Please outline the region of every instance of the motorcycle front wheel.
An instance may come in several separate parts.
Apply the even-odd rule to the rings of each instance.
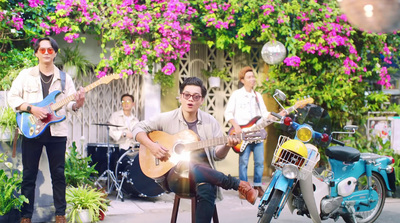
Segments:
[[[274,214],[277,210],[282,199],[283,193],[282,191],[278,190],[274,190],[272,197],[263,214],[259,219],[258,223],[268,223],[271,221]]]
[[[376,220],[380,215],[384,206],[385,202],[386,194],[386,190],[384,182],[381,176],[373,171],[371,178],[371,185],[373,189],[377,192],[379,197],[378,200],[377,204],[375,208],[369,211],[361,212],[357,212],[356,210],[356,223],[371,223],[376,221]],[[367,182],[367,178],[365,174],[358,179],[357,186],[356,190],[366,190],[368,189]],[[346,216],[342,216],[343,220],[347,223],[355,223],[350,215],[344,215]]]

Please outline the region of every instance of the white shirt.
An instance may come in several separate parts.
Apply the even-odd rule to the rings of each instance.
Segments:
[[[224,115],[227,121],[233,119],[240,125],[245,125],[249,123],[253,118],[257,116],[266,117],[269,115],[262,97],[260,93],[256,92],[253,89],[251,92],[247,92],[245,88],[243,87],[235,91],[234,91],[229,99]],[[257,104],[256,96],[258,100]]]

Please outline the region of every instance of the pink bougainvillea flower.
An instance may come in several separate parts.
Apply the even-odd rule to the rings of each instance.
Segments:
[[[162,68],[162,72],[167,75],[170,75],[175,72],[176,69],[174,65],[170,62],[168,63]]]

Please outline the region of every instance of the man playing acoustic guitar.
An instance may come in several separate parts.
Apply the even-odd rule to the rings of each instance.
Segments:
[[[52,182],[54,206],[55,206],[56,223],[66,223],[65,213],[66,205],[66,185],[64,171],[67,135],[68,126],[65,120],[52,124],[41,133],[39,137],[29,138],[22,134],[22,150],[23,180],[21,186],[21,193],[29,199],[29,204],[25,203],[21,209],[22,215],[21,223],[30,223],[33,214],[36,182],[38,171],[39,162],[44,145],[45,146],[48,159]],[[57,42],[48,36],[37,40],[33,47],[35,53],[40,65],[22,70],[12,84],[8,97],[8,102],[10,106],[18,112],[23,112],[31,114],[30,118],[35,123],[45,123],[55,118],[53,114],[49,112],[48,108],[32,105],[41,101],[52,92],[61,91],[63,87],[59,69],[53,63],[59,48]],[[65,85],[64,92],[58,95],[56,99],[57,102],[64,100],[70,95],[74,95],[75,100],[60,109],[57,114],[61,116],[66,114],[67,111],[76,111],[83,106],[85,98],[85,91],[82,89],[76,92],[72,78],[66,74],[64,81]],[[37,134],[35,129],[28,126],[31,130],[31,135]]]
[[[204,100],[206,93],[206,89],[200,79],[196,77],[186,78],[180,87],[180,95],[179,99],[181,104],[179,108],[169,112],[163,113],[149,120],[145,120],[138,123],[135,127],[133,131],[135,138],[141,145],[139,153],[139,160],[142,171],[148,176],[152,178],[156,178],[163,188],[176,193],[181,193],[183,189],[178,187],[187,187],[191,194],[195,195],[197,200],[196,211],[196,223],[210,222],[215,210],[215,201],[217,197],[222,199],[220,188],[238,190],[250,203],[254,204],[259,191],[253,189],[249,183],[238,179],[215,170],[215,162],[225,158],[231,147],[239,143],[241,139],[234,136],[223,138],[223,134],[218,123],[214,117],[199,109]],[[190,161],[179,160],[174,163],[181,154],[184,158],[185,150],[193,150],[189,153]],[[176,177],[183,178],[187,175],[189,179],[189,183],[185,185],[184,180],[176,180]],[[198,142],[185,145],[186,141],[196,141],[196,137]],[[157,131],[166,132],[157,136]],[[154,173],[154,169],[159,170],[159,174]],[[166,166],[162,170],[160,166]],[[209,146],[215,144],[220,146]],[[216,142],[212,142],[215,138]]]

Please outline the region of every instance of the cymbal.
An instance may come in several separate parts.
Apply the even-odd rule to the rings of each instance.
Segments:
[[[117,127],[124,127],[122,126],[109,123],[92,123],[92,125],[106,126]]]

